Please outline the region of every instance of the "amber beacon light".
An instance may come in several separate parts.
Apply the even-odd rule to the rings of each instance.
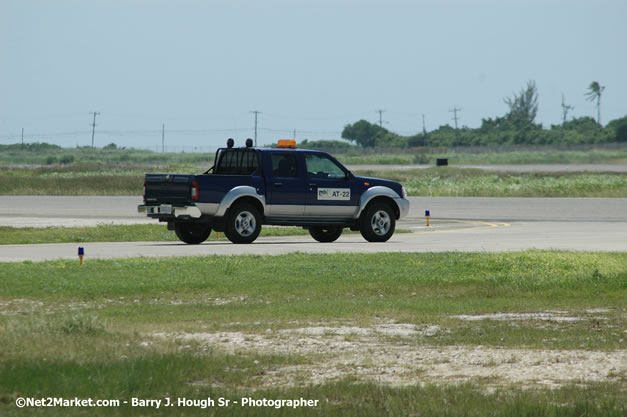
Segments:
[[[280,139],[279,141],[278,139],[277,147],[280,148],[296,148],[296,140],[290,139]]]

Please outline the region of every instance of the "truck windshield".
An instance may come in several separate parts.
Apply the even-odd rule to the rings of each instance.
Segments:
[[[244,148],[239,149],[222,149],[218,150],[217,161],[214,171],[214,174],[223,175],[252,175],[257,169],[257,155],[254,149]]]

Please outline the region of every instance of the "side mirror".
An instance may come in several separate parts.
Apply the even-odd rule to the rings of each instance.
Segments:
[[[347,181],[353,178],[353,174],[349,171],[347,171],[345,175],[345,180],[347,180]]]

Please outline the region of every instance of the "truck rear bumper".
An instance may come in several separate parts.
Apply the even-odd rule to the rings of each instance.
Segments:
[[[146,213],[150,217],[176,217],[174,218],[182,217],[201,218],[201,212],[198,207],[194,206],[190,206],[178,207],[170,205],[138,205],[138,213]]]

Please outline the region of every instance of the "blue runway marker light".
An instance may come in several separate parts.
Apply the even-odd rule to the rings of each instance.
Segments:
[[[429,227],[430,227],[430,211],[428,210],[425,211],[426,222],[426,226]]]
[[[80,262],[81,267],[83,264],[84,253],[84,249],[83,247],[79,247],[78,250],[78,254]]]

